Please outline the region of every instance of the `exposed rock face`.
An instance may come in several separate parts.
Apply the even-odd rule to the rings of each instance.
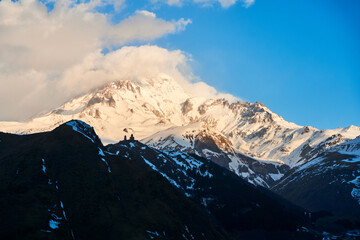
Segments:
[[[303,133],[301,134],[309,133],[310,131],[310,129],[307,125],[304,129]]]
[[[216,106],[221,106],[230,107],[230,105],[228,101],[226,99],[222,98],[220,99],[214,100],[207,102],[204,103],[198,107],[198,111],[200,114],[201,115],[205,114],[207,112],[209,108]]]
[[[95,118],[101,118],[99,109],[96,109],[95,112]]]
[[[141,90],[139,86],[130,81],[116,81],[118,82],[110,83],[104,88],[114,87],[114,85],[116,89],[122,89],[130,91],[133,93],[137,94],[141,94]]]
[[[125,128],[122,130],[126,133],[134,133],[134,130],[131,128]]]
[[[115,108],[116,107],[116,103],[113,97],[111,96],[108,101],[109,106]]]
[[[212,150],[216,152],[225,151],[223,152],[228,152],[233,150],[233,146],[230,140],[221,134],[213,133],[209,130],[202,130],[196,135],[196,139],[198,143],[202,143],[206,145],[209,150]],[[196,145],[196,141],[195,142],[195,147]]]
[[[251,183],[267,187],[271,186],[289,170],[288,166],[279,162],[266,162],[257,160],[247,156],[236,150],[229,139],[220,133],[212,131],[205,123],[202,127],[195,124],[191,127],[182,127],[168,130],[152,136],[143,140],[144,142],[157,149],[168,150],[176,149],[176,150],[198,155],[208,159],[221,166],[234,172]]]
[[[182,105],[182,113],[185,115],[193,109],[193,104],[192,104],[190,99],[187,99]]]
[[[102,103],[104,102],[104,98],[100,98],[100,97],[95,96],[91,98],[88,102],[87,107],[89,107],[93,105],[98,103]]]

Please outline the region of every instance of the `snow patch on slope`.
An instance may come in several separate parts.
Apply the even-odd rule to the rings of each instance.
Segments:
[[[74,121],[67,122],[66,125],[71,126],[73,130],[81,134],[90,140],[94,143],[96,139],[96,137],[91,133],[92,129],[90,125],[89,125],[84,122],[77,120],[72,120]]]
[[[357,176],[356,178],[351,181],[347,182],[350,184],[353,184],[354,186],[354,187],[351,192],[351,196],[359,203],[360,206],[360,176]]]

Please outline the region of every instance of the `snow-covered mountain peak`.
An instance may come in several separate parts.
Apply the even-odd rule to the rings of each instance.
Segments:
[[[0,122],[0,131],[20,133],[30,133],[50,130],[72,119],[79,119],[91,125],[105,143],[116,142],[123,139],[124,135],[134,134],[136,139],[151,140],[154,145],[160,147],[161,143],[180,149],[184,147],[192,148],[191,141],[183,136],[198,136],[198,139],[210,137],[221,151],[229,154],[234,152],[243,153],[253,158],[273,162],[283,162],[293,167],[309,160],[309,152],[324,150],[360,135],[360,128],[355,126],[330,130],[319,130],[310,126],[303,127],[287,121],[272,111],[262,103],[258,102],[253,103],[239,101],[231,103],[223,98],[217,98],[209,99],[192,94],[170,76],[162,74],[134,81],[124,80],[109,83],[95,91],[73,99],[47,114],[37,117],[26,123],[12,122]],[[162,140],[169,138],[175,140],[171,143]]]

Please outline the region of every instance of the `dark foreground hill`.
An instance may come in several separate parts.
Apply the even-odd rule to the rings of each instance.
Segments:
[[[50,132],[28,135],[16,135],[0,133],[0,239],[189,239],[316,239],[321,236],[314,231],[306,232],[298,230],[309,226],[304,211],[265,189],[251,185],[233,173],[203,158],[174,151],[160,152],[137,142],[125,142],[104,147],[91,127],[80,121],[71,121]]]
[[[318,228],[322,228],[326,231],[341,232],[348,232],[359,239],[360,235],[360,159],[360,137],[350,140],[336,146],[328,148],[324,151],[310,148],[309,153],[313,156],[312,160],[305,164],[288,172],[286,176],[277,183],[273,188],[273,190],[289,200],[314,212],[318,212],[314,215],[313,220]],[[316,221],[318,215],[323,217]]]
[[[55,129],[51,132],[22,136],[0,133],[0,239],[154,239],[229,239],[224,230],[212,221],[210,216],[193,202],[185,197],[160,175],[149,167],[144,162],[134,161],[106,153],[100,141],[91,128],[82,122],[72,121]]]
[[[312,239],[316,236],[297,231],[302,226],[307,226],[310,221],[308,217],[304,214],[304,210],[291,204],[263,187],[252,185],[234,173],[216,164],[211,161],[195,155],[191,155],[174,150],[168,151],[160,151],[147,146],[137,141],[123,141],[116,144],[112,144],[107,146],[108,151],[114,154],[125,156],[130,159],[140,161],[144,161],[155,170],[165,177],[172,185],[198,204],[205,208],[225,229],[238,239]]]

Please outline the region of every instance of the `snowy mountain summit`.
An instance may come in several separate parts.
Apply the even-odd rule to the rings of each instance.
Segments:
[[[95,91],[73,99],[48,113],[26,122],[0,122],[0,131],[15,133],[30,133],[48,131],[72,119],[78,119],[88,123],[93,127],[104,143],[113,143],[123,139],[124,135],[134,134],[136,138],[153,147],[164,150],[175,149],[205,157],[233,171],[250,182],[268,187],[272,183],[281,178],[288,169],[306,163],[316,155],[332,147],[343,143],[355,138],[360,135],[360,128],[355,126],[330,130],[320,130],[307,126],[303,127],[286,121],[280,116],[272,112],[263,104],[258,102],[252,103],[239,101],[231,102],[223,98],[216,99],[203,97],[190,92],[168,75],[160,74],[158,76],[137,81],[124,80],[109,83]]]

